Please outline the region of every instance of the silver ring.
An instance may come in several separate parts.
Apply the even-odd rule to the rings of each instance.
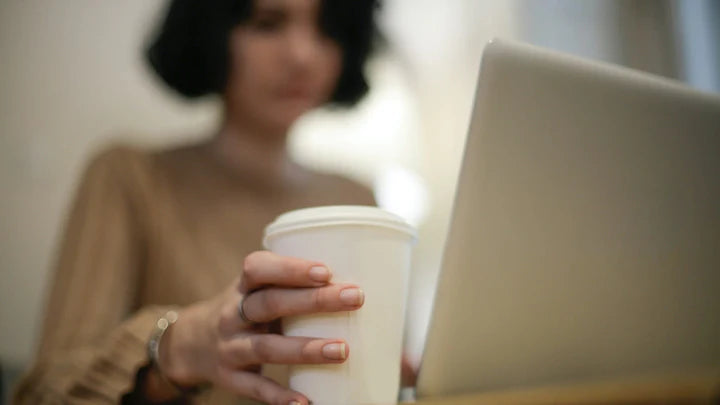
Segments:
[[[249,325],[253,325],[257,323],[249,319],[246,315],[243,307],[245,299],[249,294],[247,295],[243,294],[237,306],[237,310],[239,318],[245,323]]]

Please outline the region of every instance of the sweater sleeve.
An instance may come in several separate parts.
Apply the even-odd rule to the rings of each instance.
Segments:
[[[33,366],[20,383],[15,394],[14,404],[95,404],[118,403],[123,393],[132,389],[138,369],[148,362],[145,349],[147,341],[156,321],[168,308],[156,307],[138,308],[136,298],[139,291],[143,266],[143,235],[137,210],[139,206],[133,198],[132,177],[137,168],[131,163],[138,153],[127,149],[115,148],[101,154],[93,160],[86,170],[79,187],[65,228],[46,309],[40,346]]]

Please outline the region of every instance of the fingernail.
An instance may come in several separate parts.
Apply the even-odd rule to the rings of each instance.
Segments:
[[[340,299],[344,304],[349,305],[359,305],[363,304],[364,300],[364,293],[361,289],[355,288],[349,288],[341,291],[340,294]]]
[[[323,346],[322,351],[323,356],[328,359],[335,360],[342,360],[346,359],[346,347],[345,343],[331,343]]]
[[[326,267],[320,266],[315,266],[310,269],[309,273],[309,277],[313,280],[319,282],[325,282],[329,280],[330,276],[330,272]]]
[[[291,405],[301,405],[301,403],[299,401],[293,400],[288,404]]]

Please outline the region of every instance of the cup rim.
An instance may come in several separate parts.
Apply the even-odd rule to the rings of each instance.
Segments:
[[[268,240],[278,235],[302,229],[348,225],[361,225],[376,226],[401,232],[411,237],[414,242],[417,238],[417,230],[405,221],[402,217],[380,208],[372,206],[346,205],[334,205],[305,208],[291,211],[279,215],[273,222],[266,226],[263,239],[263,243],[267,249]]]

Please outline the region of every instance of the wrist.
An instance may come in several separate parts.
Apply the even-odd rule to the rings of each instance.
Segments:
[[[195,373],[193,365],[197,363],[193,361],[193,345],[197,343],[193,337],[191,332],[193,327],[188,327],[192,322],[190,312],[185,310],[177,313],[177,319],[167,327],[163,335],[157,351],[157,357],[155,360],[155,366],[157,373],[166,378],[169,383],[180,389],[196,387],[204,383],[204,379]]]
[[[161,366],[160,355],[161,349],[166,346],[168,339],[167,333],[178,318],[178,313],[174,310],[170,310],[157,320],[153,331],[147,345],[148,356],[150,360],[150,364],[145,373],[140,373],[142,379],[143,395],[146,399],[154,403],[166,401],[183,395],[185,393],[181,389],[169,380]]]

